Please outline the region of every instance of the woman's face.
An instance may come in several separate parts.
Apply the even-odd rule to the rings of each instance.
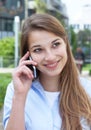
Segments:
[[[37,64],[38,71],[39,70],[41,75],[46,76],[59,76],[65,65],[67,61],[67,58],[66,45],[62,38],[59,38],[61,37],[55,35],[55,34],[45,31],[41,31],[37,30],[38,31],[33,31],[29,36],[28,43],[29,41],[29,48],[30,54],[33,60],[37,62],[38,66]]]

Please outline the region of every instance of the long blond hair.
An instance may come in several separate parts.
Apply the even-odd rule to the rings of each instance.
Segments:
[[[89,98],[85,91],[80,83],[77,68],[75,64],[73,56],[71,51],[70,46],[67,35],[64,28],[60,22],[54,17],[50,15],[46,14],[34,14],[25,20],[25,21],[22,28],[21,43],[21,56],[23,56],[28,50],[28,37],[30,32],[31,34],[31,31],[38,30],[45,30],[49,32],[51,32],[58,36],[60,36],[64,40],[67,47],[67,52],[68,58],[67,62],[60,75],[59,87],[60,93],[61,91],[60,101],[59,105],[60,115],[62,119],[62,125],[61,130],[82,130],[82,128],[80,122],[80,118],[83,117],[89,122],[91,123],[91,103]]]

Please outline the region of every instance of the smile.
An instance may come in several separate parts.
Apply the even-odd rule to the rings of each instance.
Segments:
[[[47,64],[45,66],[50,69],[55,69],[58,65],[58,63],[59,61],[56,62]]]

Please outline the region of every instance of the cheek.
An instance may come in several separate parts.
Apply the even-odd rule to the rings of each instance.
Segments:
[[[64,47],[59,48],[59,50],[57,50],[57,54],[58,52],[61,56],[65,57],[64,56],[66,57],[67,55],[66,46],[62,46]]]
[[[38,65],[42,60],[43,59],[41,55],[34,56],[33,54],[33,59],[36,63],[37,62]]]
[[[60,53],[60,57],[61,55],[66,63],[68,57],[67,54],[66,47],[62,47]]]

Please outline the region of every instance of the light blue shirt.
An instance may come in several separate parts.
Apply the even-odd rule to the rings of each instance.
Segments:
[[[25,107],[25,122],[26,130],[60,130],[60,126],[61,128],[62,121],[59,114],[59,95],[57,98],[54,103],[52,109],[50,106],[47,99],[46,95],[42,86],[37,80],[33,82],[32,86],[29,91],[27,97]],[[11,82],[8,86],[5,98],[4,106],[4,110],[3,123],[5,128],[6,128],[8,120],[10,116],[10,113],[12,105],[12,99],[14,92],[13,84]],[[86,80],[82,78],[81,77],[81,82],[84,86],[85,89],[90,96],[91,96],[91,81]],[[90,130],[90,128],[84,120],[83,118],[81,121],[82,127],[83,127],[87,130]]]

